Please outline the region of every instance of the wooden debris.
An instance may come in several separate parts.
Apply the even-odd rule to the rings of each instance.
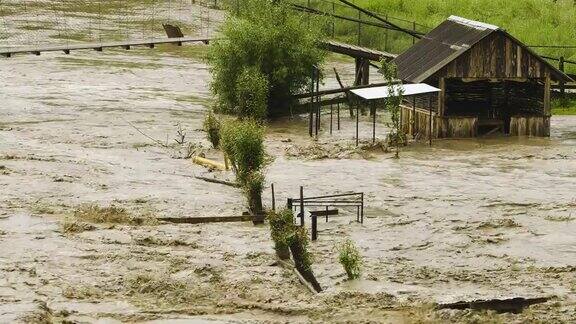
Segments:
[[[460,302],[438,305],[438,309],[457,309],[461,310],[465,309],[484,310],[493,310],[502,313],[507,312],[516,313],[521,312],[524,308],[535,304],[544,303],[551,299],[551,297],[528,298],[516,297],[518,298],[501,299],[479,300],[468,302]]]
[[[182,224],[200,224],[211,223],[234,222],[242,222],[253,221],[254,217],[250,215],[244,215],[242,216],[227,216],[205,217],[170,217],[158,218],[159,221],[171,223]]]
[[[202,180],[207,182],[220,184],[230,186],[235,188],[239,188],[241,187],[240,184],[233,182],[211,178],[203,177],[199,176],[195,176],[196,179]]]

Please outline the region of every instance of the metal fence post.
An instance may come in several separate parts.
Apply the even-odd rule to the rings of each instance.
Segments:
[[[304,199],[303,190],[303,186],[300,186],[300,215],[301,219],[300,221],[302,228],[305,224],[305,223],[304,216],[305,218],[304,211]]]

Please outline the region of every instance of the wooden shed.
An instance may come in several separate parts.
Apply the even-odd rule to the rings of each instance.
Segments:
[[[468,137],[497,133],[522,136],[550,136],[550,90],[552,82],[568,82],[572,81],[568,76],[546,61],[504,30],[499,27],[455,16],[451,17],[426,35],[417,43],[394,60],[398,68],[398,77],[408,83],[426,83],[441,89],[440,93],[433,98],[428,97],[414,98],[404,105],[402,111],[403,128],[406,133],[416,136],[428,137],[432,125],[432,136],[439,138]]]

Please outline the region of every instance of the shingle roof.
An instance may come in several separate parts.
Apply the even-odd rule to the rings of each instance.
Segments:
[[[419,83],[424,81],[449,63],[457,58],[477,43],[489,35],[496,31],[504,32],[509,37],[517,41],[517,40],[503,30],[496,26],[455,16],[451,16],[429,33],[413,46],[403,53],[398,56],[394,61],[398,67],[399,78],[405,81],[415,83]],[[527,50],[546,64],[563,79],[570,80],[568,77],[525,46],[521,45]]]

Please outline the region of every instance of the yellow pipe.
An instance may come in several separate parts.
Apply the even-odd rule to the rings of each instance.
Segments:
[[[192,159],[193,163],[207,167],[209,167],[217,169],[223,171],[227,170],[226,166],[224,164],[214,161],[201,157],[197,156]]]

